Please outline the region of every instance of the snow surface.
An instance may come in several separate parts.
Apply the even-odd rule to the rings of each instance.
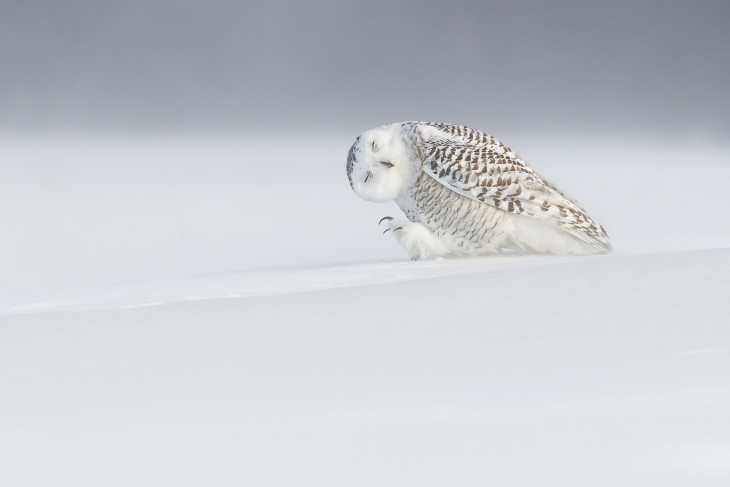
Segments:
[[[1,486],[303,486],[727,486],[730,480],[730,201],[716,185],[730,177],[729,148],[684,136],[666,140],[630,141],[619,148],[599,138],[577,137],[569,153],[546,137],[523,134],[502,137],[536,168],[582,202],[609,231],[619,252],[606,257],[503,257],[410,263],[390,237],[380,235],[376,223],[381,216],[398,213],[394,206],[363,203],[352,194],[344,174],[344,155],[353,137],[313,134],[297,139],[156,136],[145,137],[5,136],[0,143],[0,476]]]

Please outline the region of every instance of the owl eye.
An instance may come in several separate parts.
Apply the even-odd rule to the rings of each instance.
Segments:
[[[395,167],[394,166],[394,164],[388,161],[380,161],[380,165],[381,164],[389,168]]]
[[[372,141],[371,146],[371,147],[372,152],[376,152],[380,149],[379,148],[375,141]]]

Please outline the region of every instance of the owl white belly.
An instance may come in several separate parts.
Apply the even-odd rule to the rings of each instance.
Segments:
[[[396,202],[410,221],[422,223],[445,243],[452,253],[465,255],[474,254],[491,253],[509,248],[510,233],[505,226],[506,213],[486,204],[478,202],[463,196],[447,188],[422,172],[406,197],[397,198]]]

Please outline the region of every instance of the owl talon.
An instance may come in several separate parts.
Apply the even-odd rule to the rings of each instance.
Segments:
[[[394,218],[390,216],[386,216],[382,218],[381,219],[378,223],[379,226],[384,220],[391,220]]]

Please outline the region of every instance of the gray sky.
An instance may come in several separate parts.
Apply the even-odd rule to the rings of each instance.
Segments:
[[[551,2],[479,1],[333,1],[131,0],[120,2],[93,0],[0,0],[0,125],[7,127],[34,127],[154,125],[194,127],[256,125],[264,128],[283,122],[292,126],[356,126],[362,128],[408,118],[470,123],[490,130],[499,125],[560,128],[665,127],[727,133],[730,78],[730,1],[557,1]]]

